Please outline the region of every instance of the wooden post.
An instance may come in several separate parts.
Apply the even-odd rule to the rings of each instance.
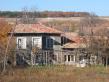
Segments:
[[[33,53],[31,51],[31,64],[33,68]]]
[[[63,63],[63,54],[61,49],[60,53],[61,51],[61,63]]]
[[[58,58],[58,53],[56,54],[57,56],[57,60],[56,58],[58,64],[59,61]]]
[[[106,57],[106,70],[108,66],[108,57]]]
[[[74,63],[75,61],[75,54],[74,56]]]
[[[46,66],[47,64],[47,51],[45,51],[46,61]]]

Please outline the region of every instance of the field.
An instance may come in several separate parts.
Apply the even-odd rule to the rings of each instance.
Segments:
[[[37,66],[33,67],[21,68],[10,69],[10,71],[8,71],[5,75],[1,75],[0,78],[0,82],[109,82],[109,68],[107,69],[106,69],[102,66],[97,66],[82,68],[77,68],[70,66]]]

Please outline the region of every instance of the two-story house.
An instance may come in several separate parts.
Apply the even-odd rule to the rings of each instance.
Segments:
[[[80,43],[81,39],[77,34],[71,33],[64,33],[60,31],[55,29],[52,27],[48,27],[40,23],[35,23],[37,24],[20,24],[16,25],[14,32],[14,36],[16,40],[16,61],[17,65],[28,64],[32,65],[43,64],[67,64],[74,65],[76,62],[77,61],[76,54],[75,50],[76,50],[80,48],[85,48],[85,45]]]
[[[48,53],[52,56],[53,56],[53,52],[57,50],[61,50],[61,31],[59,31],[53,28],[49,27],[47,27],[41,24],[42,23],[38,23],[36,24],[20,24],[16,25],[14,33],[14,37],[16,37],[16,42],[17,56],[16,54],[17,58],[17,64],[21,64],[22,63],[22,64],[26,63],[25,61],[23,62],[24,59],[29,60],[31,59],[31,56],[33,48],[37,48],[37,52],[38,50],[41,54],[43,50],[44,51],[51,51],[46,53]],[[45,62],[47,63],[51,61],[52,62],[50,59],[45,57],[48,60],[43,60],[45,61],[41,62],[42,61],[40,55],[38,55],[40,56],[36,55],[37,57],[35,62],[34,60],[34,64],[39,62],[43,63]],[[21,62],[19,62],[20,60]]]

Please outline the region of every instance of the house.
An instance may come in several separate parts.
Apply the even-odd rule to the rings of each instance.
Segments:
[[[59,50],[61,50],[61,31],[59,31],[53,28],[49,27],[47,27],[41,24],[42,23],[39,23],[35,24],[20,24],[16,25],[14,33],[14,37],[16,38],[16,51],[17,49],[16,56],[17,57],[16,60],[18,65],[21,64],[25,64],[25,63],[29,64],[33,64],[33,65],[37,64],[41,63],[39,64],[51,63],[55,62],[56,57],[55,59],[54,51]],[[35,49],[37,50],[35,51],[37,52],[33,53]],[[44,54],[43,56],[42,58],[42,54]],[[34,55],[35,54],[37,55]]]
[[[14,32],[14,36],[16,40],[16,61],[17,65],[29,64],[30,65],[35,65],[44,64],[42,65],[51,64],[62,64],[75,65],[80,60],[76,57],[78,56],[76,52],[76,50],[80,49],[84,49],[85,48],[85,44],[80,42],[83,40],[79,37],[77,33],[64,33],[55,29],[52,27],[48,27],[40,23],[36,23],[38,24],[20,24],[16,25]],[[84,59],[85,58],[81,59],[84,60]]]

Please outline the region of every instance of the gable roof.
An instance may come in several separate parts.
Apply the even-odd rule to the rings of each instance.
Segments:
[[[59,31],[53,28],[49,27],[46,26],[40,23],[36,23],[38,24],[20,24],[16,25],[14,33],[61,33],[61,31]]]
[[[71,32],[66,32],[61,35],[68,39],[72,41],[73,42],[80,43],[82,38],[77,34],[79,33]]]
[[[78,35],[78,33],[72,32],[67,32],[62,35],[63,36],[68,39],[72,41],[73,42],[69,42],[63,45],[62,48],[66,49],[79,48],[85,48],[86,46],[87,45],[83,42],[83,38]]]

